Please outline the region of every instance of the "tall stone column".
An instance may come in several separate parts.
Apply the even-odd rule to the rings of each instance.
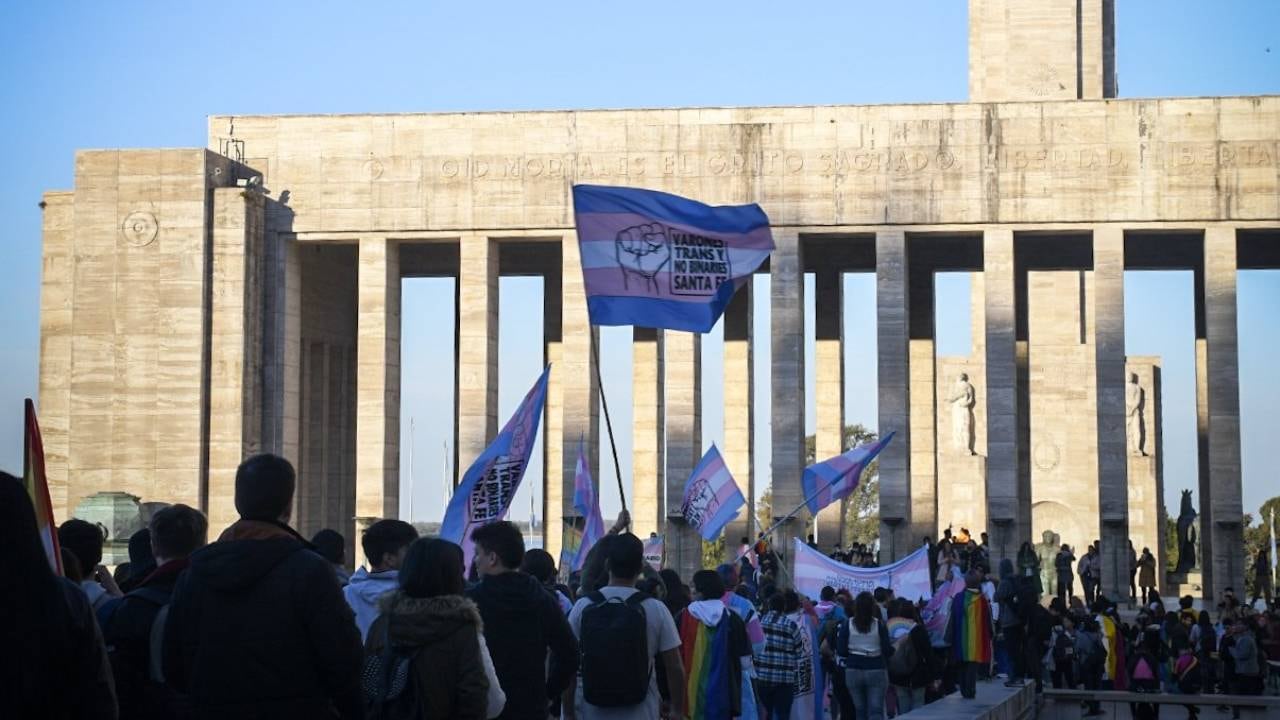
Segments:
[[[1006,557],[1013,559],[1022,541],[1030,539],[1030,516],[1021,509],[1027,499],[1022,497],[1023,486],[1019,478],[1018,370],[1016,328],[1016,293],[1013,230],[994,227],[984,232],[984,270],[986,329],[987,419],[987,504],[992,566],[998,568],[999,561]]]
[[[552,367],[548,380],[547,395],[544,413],[544,475],[542,491],[542,526],[543,548],[559,563],[563,540],[565,501],[560,475],[563,462],[564,441],[563,426],[563,387],[561,381],[563,350],[563,311],[561,270],[557,269],[544,276],[543,301],[544,323],[544,362]]]
[[[771,523],[803,502],[801,480],[804,464],[805,373],[804,368],[804,269],[800,233],[789,229],[774,229],[775,248],[770,260],[771,348],[771,485],[773,518],[766,519]],[[783,559],[788,574],[793,568],[792,538],[802,537],[809,511],[801,510],[793,520],[780,526],[774,534],[775,547]],[[783,582],[792,583],[789,574]]]
[[[722,454],[746,499],[746,505],[739,516],[726,527],[725,561],[734,561],[742,538],[754,539],[755,489],[754,440],[753,432],[754,404],[752,333],[753,298],[752,283],[749,279],[737,292],[723,315],[724,341],[724,443]]]
[[[453,481],[455,486],[467,468],[497,434],[499,246],[497,242],[482,235],[465,235],[459,240],[460,252],[458,284],[457,323],[458,352],[456,362],[458,380],[457,397],[456,458]]]
[[[909,345],[908,263],[906,237],[902,230],[890,229],[876,232],[876,283],[877,307],[879,436],[896,431],[895,438],[879,456],[881,562],[886,563],[897,559],[914,549],[910,534],[910,395],[909,390],[910,368]]]
[[[633,329],[633,424],[631,513],[634,533],[644,539],[652,532],[663,533],[665,524],[664,500],[665,496],[664,395],[664,344],[662,331],[638,327]]]
[[[701,334],[673,331],[664,331],[664,397],[666,410],[667,456],[666,482],[667,500],[666,566],[675,568],[686,581],[701,565],[701,535],[684,522],[681,512],[684,487],[702,454],[701,409]]]
[[[580,438],[583,442],[587,464],[595,481],[599,483],[599,386],[591,342],[598,339],[598,330],[589,323],[577,237],[575,233],[567,233],[562,242],[562,358],[559,366],[562,422],[560,478],[553,477],[548,481],[549,485],[558,481],[561,504],[558,518],[554,507],[549,510],[549,522],[560,520],[558,528],[563,533],[565,518],[574,518],[576,514],[572,507],[573,489]],[[611,525],[611,519],[605,519],[606,526]]]
[[[1097,226],[1093,231],[1096,377],[1096,409],[1098,496],[1101,549],[1104,573],[1101,579],[1101,591],[1114,601],[1128,596],[1129,581],[1128,530],[1128,448],[1126,432],[1126,371],[1124,309],[1124,230],[1118,225]]]
[[[819,270],[815,275],[815,401],[816,408],[815,461],[822,461],[843,453],[844,403],[844,364],[842,334],[842,299],[841,274],[837,268]],[[845,531],[844,514],[846,502],[833,503],[820,511],[815,521],[813,533],[817,536],[819,547],[825,550],[838,542],[843,548]]]
[[[1205,598],[1216,597],[1224,587],[1243,588],[1246,559],[1240,555],[1243,544],[1238,370],[1236,229],[1229,227],[1206,228],[1204,239],[1204,290],[1203,297],[1206,338],[1206,359],[1204,374],[1207,380],[1208,442],[1208,483],[1201,484],[1200,519]]]
[[[43,196],[43,262],[41,284],[39,402],[37,410],[44,445],[46,474],[55,520],[63,522],[74,508],[68,507],[68,498],[72,361],[73,291],[75,255],[74,250],[74,197],[71,193],[51,192]]]
[[[371,519],[399,516],[399,450],[401,290],[398,243],[384,238],[361,238],[359,248],[357,303],[356,452],[356,537]]]
[[[212,369],[209,391],[209,472],[207,513],[211,532],[216,535],[238,518],[234,503],[234,479],[238,466],[246,456],[261,451],[261,416],[260,409],[262,287],[259,281],[263,248],[264,202],[261,194],[221,187],[213,192],[213,208],[210,328],[210,361]]]

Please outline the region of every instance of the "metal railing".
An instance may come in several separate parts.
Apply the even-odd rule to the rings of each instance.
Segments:
[[[1042,694],[1043,699],[1038,717],[1043,720],[1073,719],[1081,717],[1081,704],[1087,702],[1098,702],[1107,713],[1107,720],[1130,717],[1129,704],[1134,703],[1144,703],[1178,707],[1197,706],[1206,719],[1224,717],[1214,710],[1220,707],[1239,709],[1241,719],[1274,720],[1280,719],[1280,697],[1263,695],[1176,694],[1168,693],[1142,693],[1122,691],[1064,689],[1054,689],[1045,687]],[[1161,718],[1169,711],[1162,708]]]

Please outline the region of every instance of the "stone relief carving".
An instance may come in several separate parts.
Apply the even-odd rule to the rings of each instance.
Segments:
[[[1144,447],[1145,433],[1144,413],[1145,409],[1145,392],[1138,382],[1138,377],[1136,373],[1131,373],[1126,388],[1126,431],[1129,453],[1136,456],[1146,456]]]
[[[158,234],[158,221],[155,215],[149,211],[135,210],[127,215],[121,223],[121,233],[126,242],[138,247],[144,247],[154,241]]]
[[[969,381],[967,373],[961,373],[954,384],[951,393],[947,398],[952,408],[952,444],[954,449],[970,456],[975,454],[973,449],[974,429],[973,409],[976,403],[976,394],[973,386]]]

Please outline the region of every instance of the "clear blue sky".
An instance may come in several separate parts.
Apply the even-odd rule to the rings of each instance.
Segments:
[[[589,2],[531,3],[386,2],[364,7],[340,2],[268,3],[242,7],[189,3],[6,3],[0,10],[0,132],[6,140],[0,199],[8,236],[0,249],[0,330],[7,339],[0,351],[0,468],[21,469],[19,400],[36,392],[41,191],[71,187],[75,148],[204,146],[208,114],[297,113],[963,101],[967,93],[966,3],[959,0],[904,2],[654,2],[636,13],[634,6]],[[1280,3],[1126,0],[1117,4],[1117,54],[1122,97],[1270,94],[1280,93]],[[1166,495],[1194,485],[1194,409],[1189,276],[1177,273],[1128,273],[1126,291],[1127,351],[1165,357]],[[452,306],[450,281],[405,283],[404,414],[416,418],[416,518],[437,519],[440,513],[442,447],[451,413],[451,362],[424,349],[453,324],[430,309]],[[1278,491],[1266,445],[1276,435],[1280,385],[1267,366],[1280,348],[1280,272],[1241,272],[1239,280],[1240,363],[1246,511]],[[503,414],[516,404],[539,368],[539,280],[503,279],[500,394]],[[963,353],[968,344],[966,279],[940,279],[940,352]],[[604,365],[617,425],[626,428],[630,417],[629,354],[626,331],[604,331]],[[873,345],[849,355],[848,419],[875,425]],[[846,276],[846,330],[873,339],[874,295],[869,276]],[[720,439],[718,333],[705,345],[706,442]],[[758,473],[768,472],[767,392],[758,392]],[[611,466],[603,461],[605,512],[618,507]],[[529,482],[515,505],[518,517],[527,513]],[[766,344],[757,356],[763,369],[769,356]]]

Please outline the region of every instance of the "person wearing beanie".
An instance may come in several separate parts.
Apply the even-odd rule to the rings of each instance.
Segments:
[[[163,670],[169,685],[188,696],[194,718],[361,718],[364,710],[359,683],[363,655],[360,635],[330,563],[288,525],[296,478],[292,465],[282,457],[263,453],[246,459],[236,471],[234,501],[240,519],[223,531],[217,541],[191,554],[187,571],[179,579],[173,593],[164,635]]]

